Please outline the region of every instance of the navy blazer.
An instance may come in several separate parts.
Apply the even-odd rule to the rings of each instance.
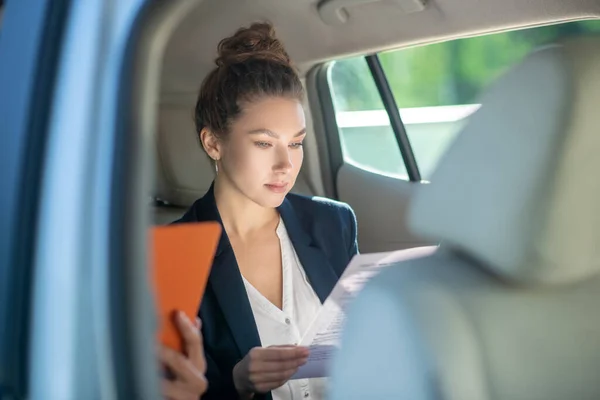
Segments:
[[[199,316],[202,320],[202,329],[207,367],[207,377],[209,388],[203,399],[219,400],[238,399],[232,377],[233,368],[251,349],[262,345],[245,287],[233,251],[226,234],[223,230],[209,277],[207,287],[199,311]],[[356,218],[351,208],[343,203],[322,198],[288,194],[278,210],[284,222],[289,236],[310,283],[320,300],[324,302],[353,256],[358,252]],[[215,202],[213,185],[205,196],[195,202],[182,218],[174,223],[205,221],[222,222]],[[271,393],[254,396],[256,400],[272,400]]]

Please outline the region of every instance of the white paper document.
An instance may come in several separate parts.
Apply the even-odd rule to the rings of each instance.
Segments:
[[[297,379],[327,377],[329,363],[339,345],[347,307],[369,280],[383,269],[394,266],[402,267],[400,263],[408,260],[422,257],[432,254],[438,247],[430,246],[384,253],[377,253],[356,255],[347,267],[321,309],[319,313],[303,337],[299,345],[310,348],[310,355],[306,364],[301,367],[291,379]]]

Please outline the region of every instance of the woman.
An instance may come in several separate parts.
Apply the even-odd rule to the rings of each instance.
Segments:
[[[178,222],[219,221],[224,229],[217,251],[199,314],[203,322],[204,349],[207,362],[208,390],[204,399],[292,399],[321,398],[324,391],[324,379],[288,380],[308,358],[308,349],[296,346],[357,249],[355,216],[347,205],[337,202],[289,194],[298,175],[303,159],[302,143],[306,135],[305,119],[302,106],[303,86],[272,26],[265,23],[256,23],[219,43],[216,67],[203,82],[195,110],[196,128],[204,150],[214,162],[217,175],[208,193],[196,202]]]

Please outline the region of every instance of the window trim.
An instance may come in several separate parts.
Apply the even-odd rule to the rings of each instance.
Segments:
[[[324,185],[328,196],[338,199],[337,184],[337,172],[346,162],[343,152],[341,133],[336,118],[336,113],[330,80],[332,68],[336,60],[316,65],[308,74],[309,87],[314,89],[316,95],[310,96],[314,92],[309,90],[309,97],[313,120],[321,122],[321,126],[324,130],[326,139],[319,143],[319,148],[324,149],[320,157],[329,168],[323,172]],[[362,56],[366,61],[389,119],[407,174],[408,182],[422,182],[421,176],[414,153],[392,92],[377,53]]]
[[[389,118],[391,126],[405,166],[410,182],[421,182],[421,176],[412,147],[411,145],[395,99],[388,80],[377,53],[365,56],[365,58],[381,99]]]
[[[322,64],[318,65],[309,72],[307,81],[310,88],[315,90],[308,90],[309,103],[309,107],[311,107],[312,119],[321,123],[321,128],[324,129],[324,135],[315,135],[318,144],[320,160],[329,168],[324,168],[321,175],[324,182],[325,195],[335,199],[339,198],[336,184],[338,172],[345,162],[342,147],[342,141],[337,123],[333,97],[329,83],[329,79],[334,62],[327,62]]]

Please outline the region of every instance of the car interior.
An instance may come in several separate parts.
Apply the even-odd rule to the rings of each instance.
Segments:
[[[589,105],[597,101],[598,60],[582,61],[600,46],[598,40],[569,45],[566,58],[578,66],[568,71],[553,48],[525,57],[545,45],[576,35],[592,36],[599,32],[600,3],[584,1],[496,1],[440,0],[281,2],[206,1],[200,3],[181,23],[168,42],[164,58],[156,139],[157,169],[152,213],[156,224],[171,222],[207,190],[215,174],[195,136],[191,112],[202,79],[212,67],[217,42],[244,24],[263,18],[272,21],[302,75],[308,94],[305,109],[307,120],[306,158],[294,191],[305,195],[330,197],[349,203],[357,213],[360,251],[367,254],[444,243],[451,249],[381,275],[359,298],[348,320],[342,350],[333,367],[332,399],[446,398],[451,399],[532,399],[595,398],[600,391],[593,377],[598,367],[598,336],[588,337],[589,332],[599,332],[591,320],[597,282],[592,241],[576,242],[581,237],[594,238],[590,223],[579,225],[586,214],[595,212],[585,178],[571,186],[566,178],[591,165],[586,162],[595,131]],[[411,89],[401,84],[436,62],[442,69],[453,70],[456,60],[430,55],[411,68],[408,60],[422,49],[456,45],[456,53],[478,41],[482,47],[489,43],[493,55],[481,48],[465,56],[496,66],[469,96],[454,95],[452,100],[403,101],[403,95]],[[373,79],[359,90],[357,80],[338,83],[335,75],[345,63],[359,65],[353,72]],[[519,46],[518,34],[546,36],[514,56],[501,56]],[[439,72],[425,77],[414,90],[427,91],[430,85],[448,85]],[[351,107],[352,97],[374,96],[371,105]],[[568,187],[569,203],[558,194],[548,194],[553,187]],[[394,64],[388,54],[412,53]],[[575,144],[560,141],[588,133]],[[535,213],[542,205],[549,205],[548,216]],[[547,174],[558,166],[563,169],[555,179]],[[495,47],[493,37],[507,39]],[[462,74],[478,73],[473,65]],[[570,98],[577,105],[569,114]],[[576,127],[564,129],[567,120]],[[568,221],[574,208],[579,214]],[[493,215],[488,204],[497,204]],[[544,225],[543,233],[532,229]],[[378,366],[365,371],[364,365]]]
[[[33,131],[49,127],[57,111],[74,127],[100,127],[113,134],[76,143],[98,152],[87,161],[85,192],[92,205],[82,221],[62,217],[81,212],[67,201],[48,204],[34,213],[18,227],[29,235],[15,235],[2,227],[12,211],[2,203],[0,246],[19,243],[17,257],[0,247],[0,326],[0,383],[0,398],[86,398],[88,393],[126,393],[125,398],[158,398],[158,384],[153,363],[152,304],[147,287],[147,228],[172,222],[208,190],[215,174],[194,130],[193,111],[201,82],[213,67],[218,42],[253,21],[271,21],[300,73],[306,92],[304,108],[307,124],[303,166],[292,191],[303,195],[325,197],[348,203],[357,215],[360,253],[384,252],[441,244],[438,253],[376,277],[351,308],[342,349],[332,368],[332,399],[524,399],[597,398],[600,394],[595,372],[600,368],[596,247],[598,189],[592,170],[598,145],[596,104],[600,98],[599,75],[600,0],[199,0],[92,2],[43,1],[45,7],[30,12],[56,34],[40,42],[52,48],[36,59],[33,39],[19,59],[69,64],[60,57],[62,47],[73,50],[78,31],[57,26],[65,21],[110,15],[127,16],[90,29],[110,31],[103,41],[80,34],[86,41],[121,50],[125,62],[109,52],[97,58],[98,65],[113,68],[96,77],[98,83],[115,85],[94,100],[94,124],[84,125],[84,117],[69,119],[66,104],[52,103],[54,93],[64,91],[76,80],[57,66],[32,74],[31,82],[41,82],[44,73],[56,75],[57,88],[32,91],[49,110],[27,126]],[[61,256],[49,244],[54,231],[39,221],[51,215],[63,225],[75,224],[97,241],[87,238],[90,251]],[[63,157],[43,157],[54,148],[32,134],[27,154],[41,172],[22,175],[38,185],[23,208],[33,209],[52,188],[43,167]],[[0,2],[0,49],[12,39],[6,19],[26,13],[9,0]],[[56,351],[69,349],[72,363],[58,369]],[[50,316],[67,294],[78,305]],[[74,349],[94,333],[95,343],[86,352]],[[90,382],[66,379],[87,372]],[[61,275],[51,268],[55,258],[63,267]],[[67,190],[55,190],[58,199],[68,199]],[[136,27],[126,39],[120,37],[131,25]],[[74,230],[69,240],[86,238]],[[9,102],[25,105],[25,96]],[[12,5],[22,14],[4,12]],[[392,355],[407,354],[401,363]],[[103,206],[109,216],[98,219]],[[73,336],[63,335],[64,324]]]
[[[404,49],[410,50],[415,46],[432,46],[441,42],[450,43],[459,39],[594,18],[600,11],[600,3],[587,1],[510,0],[502,1],[435,0],[367,1],[276,2],[265,0],[255,2],[206,0],[199,3],[181,22],[166,45],[160,84],[160,96],[156,135],[157,171],[152,205],[155,223],[166,223],[174,220],[208,189],[215,173],[201,149],[193,127],[192,111],[202,79],[213,66],[217,43],[238,28],[255,20],[268,20],[273,23],[302,76],[308,94],[305,109],[308,133],[305,145],[305,161],[294,191],[311,196],[325,196],[349,203],[355,211],[359,225],[359,245],[361,252],[387,251],[432,244],[407,228],[406,207],[415,190],[426,183],[426,177],[409,177],[404,166],[410,164],[410,148],[400,150],[384,111],[383,121],[366,122],[361,116],[336,111],[332,94],[332,75],[337,67],[334,61]],[[472,110],[449,110],[442,107],[414,107],[403,109],[400,104],[400,114],[415,122],[404,121],[404,126],[418,160],[426,152],[437,152],[432,157],[438,160],[451,140],[443,136],[453,136],[459,127],[453,128],[452,134],[438,133],[446,123],[464,124]],[[404,169],[399,175],[377,167],[377,160],[387,157]],[[397,70],[387,70],[388,75],[407,74],[413,72],[397,64]],[[359,96],[366,92],[379,96],[373,84],[363,92],[348,92],[348,96]],[[354,161],[367,151],[376,153],[361,163]],[[382,131],[360,130],[361,125],[378,125]],[[344,133],[344,123],[352,125],[355,132]],[[421,133],[420,129],[437,123],[438,127]],[[358,142],[354,149],[349,149],[351,138]],[[379,99],[374,108],[385,109]],[[451,66],[442,60],[440,69]],[[417,162],[417,169],[430,168]],[[427,82],[423,81],[421,89],[426,91]],[[510,48],[509,42],[499,50]],[[359,72],[369,75],[367,68]],[[394,93],[399,104],[403,101]],[[453,111],[450,116],[441,115]]]

